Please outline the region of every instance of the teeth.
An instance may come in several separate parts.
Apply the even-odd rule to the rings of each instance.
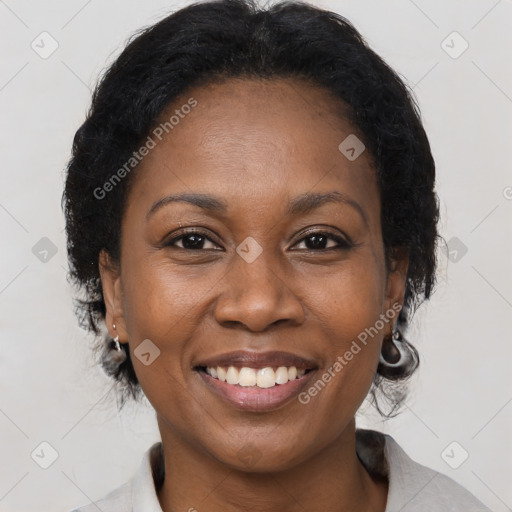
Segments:
[[[215,377],[222,381],[226,381],[226,371],[221,367],[213,368],[212,366],[211,368],[207,368],[208,373],[213,377]],[[217,375],[217,378],[214,373],[214,371]]]
[[[267,388],[274,387],[276,383],[276,378],[274,370],[270,367],[266,367],[258,370],[257,377],[257,386],[261,388]]]
[[[275,380],[276,384],[284,384],[288,382],[288,369],[285,367],[280,367],[276,370],[275,375]]]
[[[257,379],[256,373],[254,369],[245,367],[239,371],[239,376],[238,381],[239,385],[244,387],[256,385]]]
[[[306,370],[304,369],[297,370],[296,366],[286,367],[279,367],[275,370],[271,367],[256,369],[248,367],[243,367],[239,369],[233,366],[227,368],[220,367],[207,367],[206,372],[213,377],[232,385],[239,385],[243,387],[247,387],[256,386],[262,388],[269,388],[273,387],[277,384],[281,385],[301,377],[305,374]]]
[[[239,380],[239,373],[237,369],[232,366],[230,366],[227,371],[226,376],[226,382],[233,385],[238,384]]]

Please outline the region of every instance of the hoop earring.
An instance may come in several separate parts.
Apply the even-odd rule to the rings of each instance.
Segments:
[[[406,350],[405,345],[401,339],[401,335],[396,326],[391,336],[384,340],[385,343],[390,343],[395,350],[395,352],[398,352],[398,358],[394,357],[389,358],[390,350],[384,350],[384,343],[380,354],[379,364],[383,367],[387,369],[395,369],[403,366],[404,362],[408,359],[408,355]]]

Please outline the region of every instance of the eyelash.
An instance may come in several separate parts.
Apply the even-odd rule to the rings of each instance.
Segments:
[[[352,248],[355,244],[341,237],[328,232],[322,231],[313,231],[309,232],[294,245],[299,244],[305,240],[314,236],[324,236],[331,240],[333,240],[339,244],[335,247],[330,247],[323,249],[304,249],[311,252],[323,252],[335,250],[346,250]],[[182,247],[176,247],[174,244],[178,241],[192,235],[198,235],[217,245],[210,237],[206,236],[206,233],[201,231],[192,230],[183,233],[178,236],[171,239],[163,244],[164,247],[170,247],[188,251],[200,252],[213,249],[189,249]]]

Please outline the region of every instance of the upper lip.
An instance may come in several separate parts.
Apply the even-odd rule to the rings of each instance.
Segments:
[[[298,369],[313,369],[317,366],[315,362],[291,353],[283,351],[252,352],[240,350],[214,356],[200,361],[195,367],[227,367],[231,366],[238,367],[263,368],[268,367],[278,367],[283,366],[287,367],[294,366]]]

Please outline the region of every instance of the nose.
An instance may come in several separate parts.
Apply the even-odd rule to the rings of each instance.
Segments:
[[[292,325],[300,325],[304,320],[304,312],[303,307],[299,299],[293,291],[293,283],[280,271],[280,267],[270,255],[265,255],[271,251],[263,251],[256,260],[249,263],[237,254],[229,270],[222,280],[222,290],[216,303],[215,312],[215,317],[218,323],[225,326],[242,326],[252,331],[264,331],[273,325],[288,322]]]

